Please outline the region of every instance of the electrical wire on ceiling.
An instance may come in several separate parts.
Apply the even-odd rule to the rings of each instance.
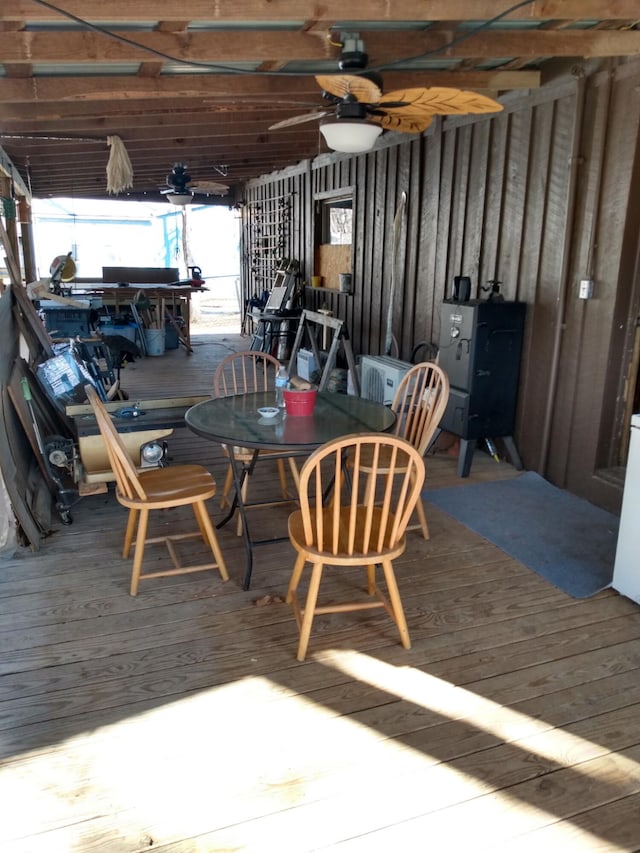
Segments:
[[[259,76],[315,76],[316,71],[257,71],[226,66],[214,63],[202,62],[175,57],[142,44],[99,25],[92,23],[45,0],[31,0],[35,3],[63,16],[84,27],[120,42],[144,51],[158,58],[177,64],[195,68],[202,68],[230,74]],[[428,58],[439,54],[468,39],[521,8],[532,4],[536,0],[521,0],[487,21],[481,23],[439,47],[415,56],[398,59],[393,62],[367,69],[369,72],[385,70],[398,66],[405,62]],[[329,33],[328,38],[331,44],[336,44]],[[360,73],[356,70],[350,73]]]
[[[58,141],[81,142],[92,142],[104,144],[104,138],[90,137],[77,137],[57,136],[30,134],[8,134],[0,132],[0,139],[40,141]]]
[[[434,49],[411,57],[406,57],[392,62],[379,65],[368,69],[370,71],[381,71],[391,69],[402,63],[423,59],[436,55],[471,38],[479,32],[491,26],[521,8],[531,4],[535,0],[521,0],[521,2],[515,4],[492,18],[452,39],[447,43],[439,48]]]

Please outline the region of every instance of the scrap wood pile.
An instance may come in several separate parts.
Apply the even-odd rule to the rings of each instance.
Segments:
[[[70,521],[69,509],[79,498],[76,480],[76,436],[72,420],[66,414],[66,405],[86,401],[84,387],[88,382],[94,386],[103,399],[107,400],[111,388],[119,389],[111,369],[106,345],[102,341],[92,345],[79,341],[54,345],[24,286],[11,284],[0,297],[0,470],[15,518],[19,540],[36,551],[52,528],[52,504],[64,522]],[[19,337],[26,342],[28,361],[20,355]]]

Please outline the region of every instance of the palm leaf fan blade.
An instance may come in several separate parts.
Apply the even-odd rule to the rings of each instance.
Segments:
[[[425,130],[431,125],[433,118],[431,114],[424,111],[412,111],[410,107],[385,109],[382,114],[373,113],[367,117],[370,121],[381,126],[386,130],[413,133],[419,133]]]
[[[311,113],[307,113],[292,117],[278,122],[272,125],[267,129],[274,130],[297,125],[308,122],[312,120],[319,119],[327,115],[327,111],[316,111]]]
[[[503,107],[500,103],[489,97],[472,91],[441,87],[418,88],[394,91],[384,95],[378,105],[386,111],[391,112],[391,108],[404,103],[411,106],[421,108],[431,114],[449,115],[478,114],[502,111]]]
[[[343,98],[350,94],[361,102],[377,103],[383,95],[378,85],[364,76],[334,74],[336,75],[317,75],[315,79],[319,86],[325,91],[338,98]]]
[[[229,188],[228,185],[213,181],[203,180],[205,181],[198,181],[194,186],[190,185],[189,187],[193,192],[210,193],[218,193],[223,194],[227,192]]]

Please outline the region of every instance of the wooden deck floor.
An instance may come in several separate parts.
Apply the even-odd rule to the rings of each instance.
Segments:
[[[295,661],[297,633],[290,609],[280,602],[258,607],[259,598],[284,595],[294,555],[287,541],[265,547],[256,554],[252,591],[242,592],[243,551],[230,525],[219,534],[232,579],[226,584],[212,573],[143,582],[138,598],[128,596],[129,563],[119,557],[126,514],[110,494],[84,498],[74,510],[74,524],[57,528],[38,554],[22,553],[0,564],[0,850],[15,853],[99,851],[255,851],[265,853],[408,851],[627,851],[640,849],[640,608],[609,590],[587,600],[573,600],[435,508],[429,514],[432,539],[427,543],[413,532],[397,571],[413,643],[411,651],[401,649],[389,618],[377,611],[318,617],[307,663]],[[196,338],[193,357],[180,350],[128,366],[122,378],[131,398],[208,393],[214,366],[229,350],[247,346],[247,339],[229,335]],[[182,430],[169,441],[173,458],[208,463],[220,483],[225,463],[218,449]],[[455,460],[441,453],[428,461],[428,476],[433,484],[456,483]],[[470,480],[512,476],[513,469],[476,453]],[[284,530],[285,510],[255,511],[255,525],[269,531]],[[360,577],[341,574],[330,591],[343,595]],[[269,486],[274,475],[264,466],[255,477]],[[183,516],[172,512],[164,523],[180,528]],[[221,517],[217,502],[211,504],[214,521]]]

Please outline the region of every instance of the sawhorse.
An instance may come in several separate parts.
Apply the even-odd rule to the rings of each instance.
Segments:
[[[296,358],[306,331],[317,366],[321,367],[320,349],[317,338],[317,326],[324,332],[328,329],[333,329],[333,335],[318,387],[319,391],[325,390],[336,361],[339,347],[342,345],[351,376],[355,394],[360,396],[360,388],[354,356],[346,327],[342,320],[321,313],[308,310],[303,310],[290,356],[289,369],[290,374],[295,373],[297,365]]]

